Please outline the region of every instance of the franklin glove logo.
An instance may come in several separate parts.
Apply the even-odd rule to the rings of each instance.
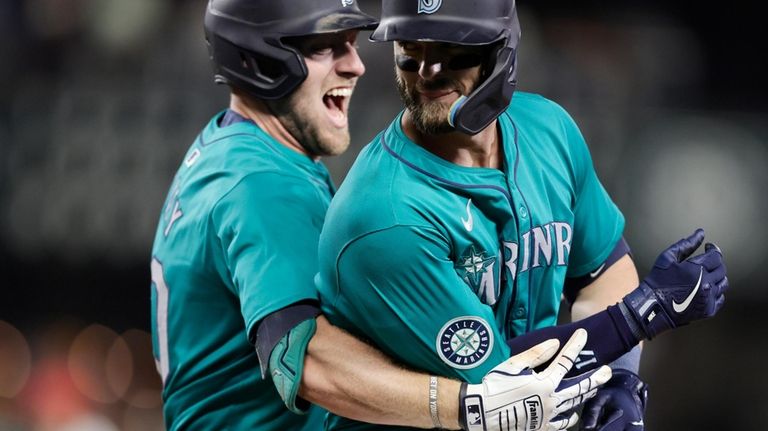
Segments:
[[[532,397],[525,400],[524,403],[529,420],[528,423],[528,430],[537,430],[541,427],[542,409],[542,404],[540,399],[537,395],[536,397]]]

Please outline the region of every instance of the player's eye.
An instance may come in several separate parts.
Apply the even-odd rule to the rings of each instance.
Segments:
[[[484,58],[481,54],[477,53],[465,53],[467,52],[451,56],[447,63],[448,69],[456,71],[470,68],[474,67],[479,66],[484,62]]]
[[[399,54],[395,56],[396,66],[401,70],[405,72],[417,72],[420,67],[420,63],[415,59],[411,57],[406,55]]]
[[[309,53],[309,54],[317,56],[324,56],[333,53],[333,47],[329,46],[317,46],[319,47],[314,47],[310,48]]]
[[[407,51],[415,51],[418,47],[417,43],[406,41],[400,41],[399,40],[398,45],[402,50]]]

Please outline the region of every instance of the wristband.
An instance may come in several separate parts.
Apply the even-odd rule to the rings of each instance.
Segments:
[[[441,429],[442,427],[439,417],[438,408],[437,394],[437,390],[438,378],[435,376],[430,376],[429,385],[429,409],[434,428]]]

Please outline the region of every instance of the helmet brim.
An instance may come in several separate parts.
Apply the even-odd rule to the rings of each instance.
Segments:
[[[505,32],[498,24],[492,25],[487,21],[438,17],[432,17],[428,20],[417,17],[395,16],[381,21],[379,25],[369,38],[372,42],[401,41],[428,42],[441,42],[465,45],[482,45],[491,44],[500,40],[505,37]]]
[[[377,27],[378,21],[377,19],[364,13],[357,11],[340,10],[335,12],[323,14],[321,17],[309,16],[300,21],[295,21],[293,26],[285,26],[279,30],[287,34],[299,36],[306,36],[316,34],[330,33],[348,30],[371,30]]]

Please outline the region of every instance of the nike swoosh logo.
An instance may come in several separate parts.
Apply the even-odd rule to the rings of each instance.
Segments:
[[[593,278],[597,277],[605,267],[605,263],[604,263],[595,271],[590,273],[590,277]]]
[[[703,268],[700,268],[700,273],[699,278],[694,288],[691,292],[682,303],[678,303],[673,300],[673,308],[675,312],[680,313],[684,312],[688,307],[692,301],[696,294],[700,286],[703,274]]]
[[[461,220],[465,228],[469,233],[473,230],[473,217],[471,212],[471,208],[470,208],[472,200],[470,199],[469,199],[466,206],[466,210],[468,219],[465,220],[462,216]]]
[[[630,425],[637,426],[644,426],[644,422],[642,420],[640,421],[634,421],[630,423]]]

